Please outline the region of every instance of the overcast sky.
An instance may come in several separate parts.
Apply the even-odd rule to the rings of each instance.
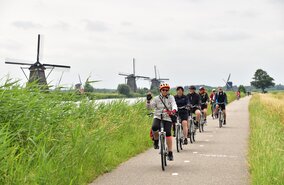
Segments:
[[[118,84],[124,82],[124,77],[118,76],[119,72],[132,73],[132,58],[136,57],[136,74],[154,77],[153,65],[157,65],[162,77],[170,78],[170,84],[174,86],[178,85],[205,84],[216,86],[224,84],[222,80],[232,73],[231,80],[237,85],[241,84],[248,85],[256,69],[261,68],[265,70],[274,78],[276,83],[284,83],[284,0],[278,0],[124,0],[0,0],[0,77],[10,74],[13,78],[22,79],[25,83],[25,77],[18,66],[4,64],[5,58],[17,59],[35,62],[37,37],[38,32],[44,36],[44,41],[42,49],[42,62],[67,65],[71,65],[71,70],[64,72],[62,84],[70,85],[78,82],[78,73],[85,79],[91,73],[93,79],[103,80],[95,86],[101,88],[116,88]],[[52,84],[57,84],[62,72],[58,70],[52,73],[48,80]],[[142,80],[138,80],[138,87],[149,87],[149,82]]]

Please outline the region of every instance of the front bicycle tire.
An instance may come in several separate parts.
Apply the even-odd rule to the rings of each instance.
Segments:
[[[196,133],[195,125],[192,120],[191,127],[191,137],[193,142],[195,142],[195,131]]]
[[[222,113],[220,112],[218,116],[219,116],[219,128],[221,128],[223,124],[222,121],[223,123],[222,118]]]
[[[164,146],[165,148],[165,143],[164,138],[162,135],[160,138],[160,147],[161,161],[161,166],[163,171],[165,171],[165,155],[164,152],[165,154],[165,150]]]
[[[204,131],[204,122],[201,126],[201,129],[203,133]]]
[[[180,137],[180,133],[179,129],[180,131],[180,126],[177,126],[176,129],[176,144],[177,152],[180,152],[179,147]]]

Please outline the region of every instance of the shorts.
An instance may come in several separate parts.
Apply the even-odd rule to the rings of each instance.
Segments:
[[[191,113],[195,114],[196,110],[201,110],[199,108],[195,107],[193,108],[191,108],[190,111]]]
[[[167,121],[163,120],[164,128],[165,133],[166,131],[166,137],[170,137],[171,136],[172,122]],[[160,131],[160,126],[161,120],[157,118],[154,118],[153,122],[152,127],[153,132]]]
[[[189,115],[189,114],[187,110],[180,110],[178,111],[178,115],[179,117],[181,122],[186,120],[187,122]]]
[[[201,110],[207,109],[208,108],[207,104],[202,104],[201,106]]]
[[[218,104],[222,111],[225,110],[226,110],[226,105],[224,104]]]

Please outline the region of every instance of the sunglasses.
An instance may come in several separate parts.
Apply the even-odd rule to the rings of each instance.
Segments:
[[[162,89],[161,91],[166,92],[170,91],[167,89]]]

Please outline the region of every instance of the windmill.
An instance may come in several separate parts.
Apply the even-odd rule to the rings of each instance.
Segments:
[[[61,65],[49,64],[44,64],[40,63],[39,59],[40,49],[40,43],[41,39],[40,38],[40,34],[38,34],[37,51],[37,58],[35,63],[24,63],[8,61],[7,58],[5,62],[7,64],[11,64],[23,66],[31,66],[26,68],[25,67],[21,67],[21,69],[23,72],[29,83],[35,82],[40,85],[45,86],[47,89],[47,79],[51,73],[54,69],[55,68],[70,68],[70,66]],[[29,69],[30,73],[29,78],[27,76],[25,72],[24,73],[24,69]],[[46,78],[45,71],[47,69],[51,69]]]
[[[119,73],[120,76],[125,76],[126,82],[126,84],[130,87],[133,92],[136,92],[137,91],[137,87],[136,80],[139,79],[144,79],[148,80],[151,78],[143,76],[139,76],[135,74],[135,58],[133,58],[133,73],[131,74]]]
[[[86,87],[90,87],[92,83],[101,82],[101,80],[90,80],[91,76],[91,75],[87,78],[84,84],[83,83],[81,79],[81,76],[79,75],[78,74],[79,82],[78,84],[75,84],[75,89],[79,91],[80,93],[84,93],[86,91],[85,89]]]
[[[151,85],[150,89],[152,90],[159,89],[160,84],[164,81],[168,81],[170,79],[164,78],[160,78],[160,74],[158,78],[157,72],[157,68],[158,67],[154,66],[155,78],[151,79]]]
[[[233,83],[234,82],[230,81],[231,74],[229,74],[227,81],[223,79],[224,83],[225,81],[226,89],[228,90],[232,90],[233,88]]]

